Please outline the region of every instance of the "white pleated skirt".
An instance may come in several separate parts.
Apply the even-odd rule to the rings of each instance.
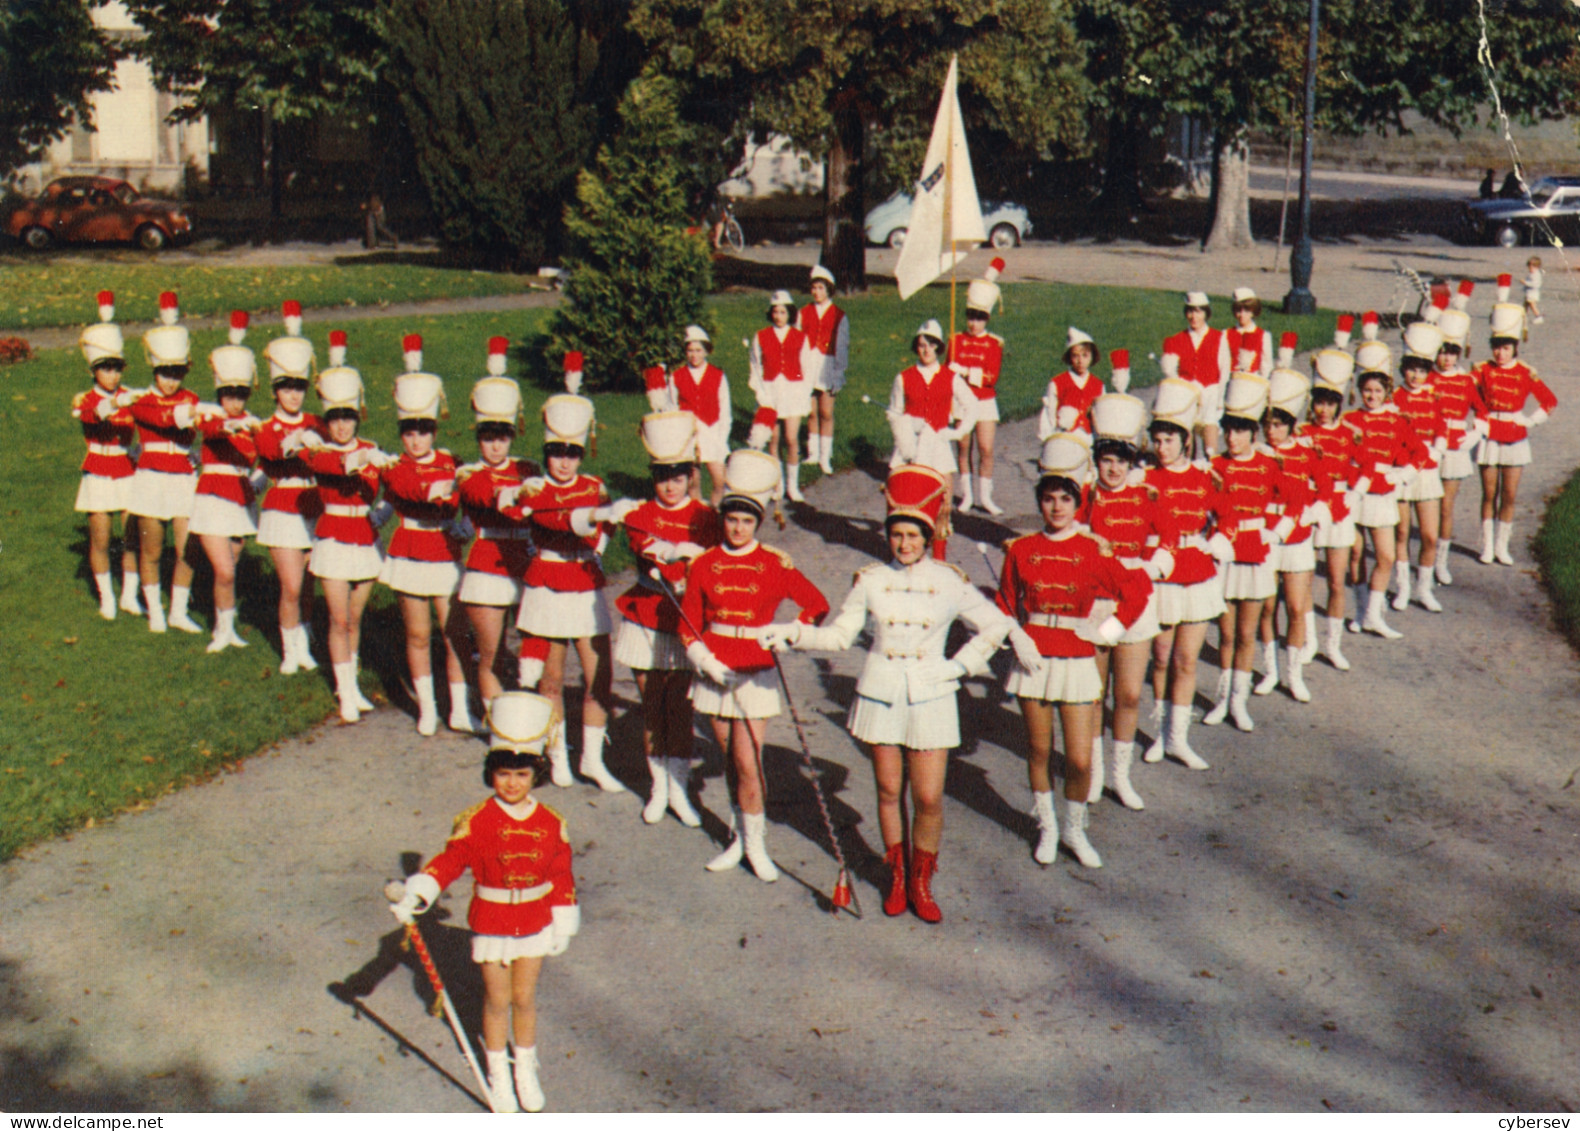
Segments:
[[[1354,517],[1356,526],[1362,528],[1396,527],[1399,521],[1398,508],[1398,490],[1393,490],[1383,494],[1367,494],[1362,498]]]
[[[1316,549],[1321,550],[1336,548],[1353,548],[1356,537],[1356,528],[1355,515],[1351,512],[1342,521],[1336,522],[1329,520],[1316,526],[1312,541]]]
[[[256,536],[257,528],[251,509],[231,500],[208,494],[196,495],[188,528],[190,534],[241,538]]]
[[[86,473],[82,477],[74,506],[75,512],[90,513],[112,513],[128,510],[132,497],[131,491],[134,475],[115,478]]]
[[[1095,702],[1101,697],[1103,686],[1094,657],[1057,658],[1044,656],[1041,673],[1028,674],[1017,664],[1012,670],[1006,682],[1006,692],[1012,696],[1036,699],[1057,703],[1082,703]]]
[[[458,592],[458,599],[464,604],[505,608],[515,607],[521,601],[522,587],[518,580],[507,575],[494,574],[481,571],[467,570],[462,577]]]
[[[790,417],[803,418],[811,413],[813,384],[810,380],[791,381],[784,378],[762,382],[758,400],[761,406],[774,408],[780,418]]]
[[[1275,567],[1271,553],[1268,560],[1258,564],[1231,562],[1222,567],[1223,585],[1223,594],[1226,601],[1264,600],[1275,595],[1277,586]]]
[[[383,557],[378,545],[359,546],[340,542],[330,539],[319,539],[313,543],[308,569],[309,573],[321,579],[331,579],[352,582],[372,581],[378,577],[382,567]]]
[[[772,668],[747,674],[737,673],[729,688],[722,688],[704,676],[698,675],[692,680],[689,695],[696,712],[720,718],[770,718],[781,714],[781,706],[777,674]]]
[[[134,514],[168,521],[175,518],[189,518],[194,504],[198,476],[194,473],[185,475],[139,469],[132,476],[128,509]]]
[[[311,550],[314,544],[312,529],[307,519],[296,513],[266,509],[259,515],[257,539],[259,545],[271,547]]]
[[[449,597],[455,593],[460,580],[461,568],[453,561],[430,562],[398,557],[385,557],[378,575],[379,581],[400,594],[423,597]]]
[[[1001,419],[998,401],[995,397],[984,400],[976,400],[976,422],[997,422]]]
[[[1135,624],[1124,633],[1119,642],[1123,644],[1139,643],[1149,641],[1159,634],[1161,627],[1159,616],[1160,599],[1155,584],[1142,614]]]
[[[696,435],[698,459],[704,463],[723,463],[729,454],[729,436],[730,420],[721,418],[715,425],[709,426],[698,424]]]
[[[1444,495],[1439,467],[1420,471],[1410,484],[1399,491],[1399,500],[1402,503],[1421,502],[1441,499]]]
[[[1315,544],[1315,531],[1312,536],[1301,542],[1280,544],[1272,548],[1275,573],[1297,573],[1314,572],[1316,563]]]
[[[517,937],[474,934],[472,938],[472,955],[474,963],[498,962],[508,964],[519,958],[546,957],[555,941],[556,931],[552,924],[534,935]]]
[[[602,590],[574,591],[558,591],[543,587],[528,587],[523,589],[517,624],[518,630],[535,636],[553,639],[575,639],[610,634],[613,624]]]
[[[673,671],[690,669],[683,644],[677,635],[646,627],[632,620],[622,620],[613,653],[613,659],[636,671]]]
[[[1198,583],[1189,585],[1156,582],[1154,589],[1158,602],[1158,619],[1161,627],[1166,628],[1183,623],[1210,622],[1221,616],[1225,610],[1222,581],[1215,576]]]
[[[1476,463],[1475,459],[1476,445],[1467,445],[1459,449],[1444,452],[1439,462],[1439,469],[1440,478],[1445,481],[1459,480],[1468,478],[1475,474]]]
[[[1525,466],[1531,462],[1531,451],[1528,438],[1515,443],[1501,444],[1484,438],[1478,450],[1477,461],[1479,466]]]
[[[888,704],[857,694],[848,719],[848,731],[854,737],[869,744],[902,746],[914,750],[950,749],[960,745],[957,700],[953,693],[918,704],[902,703]]]

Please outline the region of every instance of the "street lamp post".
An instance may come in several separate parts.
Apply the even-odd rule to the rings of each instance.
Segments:
[[[1284,311],[1288,314],[1310,314],[1316,312],[1317,302],[1310,289],[1314,258],[1310,232],[1310,183],[1312,164],[1316,69],[1320,0],[1311,0],[1308,48],[1305,72],[1305,101],[1299,205],[1299,234],[1290,258],[1291,288],[1284,300]]]

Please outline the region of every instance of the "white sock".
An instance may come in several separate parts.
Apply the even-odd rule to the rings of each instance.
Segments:
[[[123,593],[130,592],[135,594],[140,587],[140,575],[136,570],[130,571],[123,571]]]
[[[807,439],[807,445],[806,458],[808,462],[818,463],[820,458],[821,444],[821,435],[817,432],[809,429]]]
[[[582,730],[582,758],[601,760],[607,733],[607,726],[596,726],[584,724]]]
[[[173,586],[170,610],[170,616],[174,618],[187,616],[190,593],[190,587],[184,586]]]
[[[150,621],[150,626],[160,626],[161,632],[166,622],[162,602],[161,586],[155,584],[142,587],[144,599]]]
[[[437,708],[433,677],[430,675],[414,678],[414,687],[420,708],[426,714],[432,712],[436,713]]]
[[[469,697],[469,685],[464,681],[458,682],[450,681],[448,685],[451,701],[451,715],[456,716],[463,713],[470,718]]]
[[[94,573],[94,579],[100,599],[106,602],[113,602],[115,597],[113,586],[113,577],[110,572]]]

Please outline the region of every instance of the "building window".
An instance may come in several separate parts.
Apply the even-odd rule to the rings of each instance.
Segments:
[[[71,144],[70,159],[73,164],[91,164],[94,159],[93,132],[79,119],[73,122],[70,136]]]

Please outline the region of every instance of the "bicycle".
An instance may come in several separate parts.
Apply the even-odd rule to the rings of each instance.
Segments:
[[[738,254],[744,251],[745,245],[744,233],[735,215],[734,201],[726,200],[722,206],[721,218],[715,226],[713,236],[713,245],[715,250],[721,250],[727,245],[732,252]]]

